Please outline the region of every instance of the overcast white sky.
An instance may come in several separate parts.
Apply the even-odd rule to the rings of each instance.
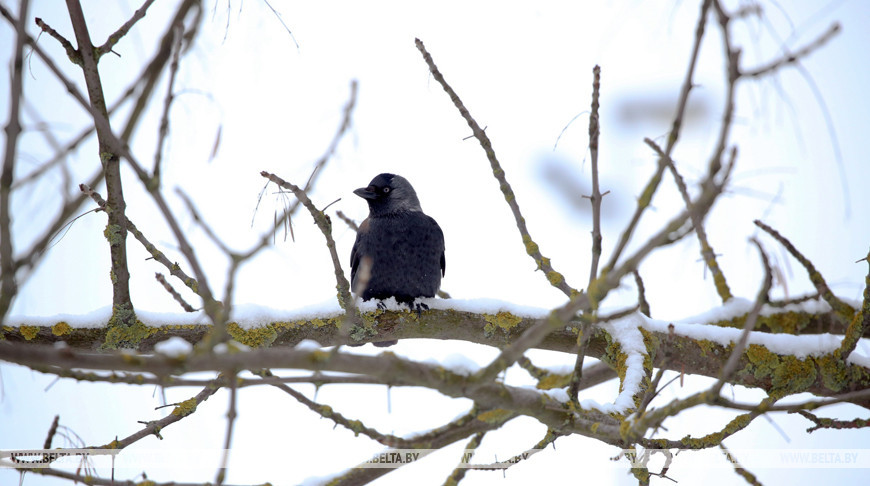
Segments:
[[[186,214],[174,190],[181,186],[220,236],[234,249],[247,250],[268,227],[284,203],[271,186],[257,207],[265,169],[301,185],[335,133],[354,78],[360,84],[352,128],[321,175],[312,199],[320,208],[341,197],[333,207],[360,221],[367,213],[366,205],[350,192],[381,172],[401,173],[416,187],[424,210],[438,220],[447,238],[447,273],[442,287],[458,299],[493,298],[544,308],[559,305],[565,297],[548,284],[527,256],[484,154],[444,92],[430,76],[413,40],[422,39],[445,76],[490,136],[536,242],[573,286],[583,288],[588,275],[591,218],[584,195],[590,190],[586,147],[592,66],[602,66],[600,166],[604,203],[604,259],[609,253],[656,161],[642,138],[662,139],[669,128],[694,33],[699,2],[441,2],[423,5],[407,2],[272,2],[293,33],[298,46],[262,1],[208,3],[198,42],[182,63],[165,158],[163,188],[200,252],[214,289],[222,291],[227,261]],[[735,21],[734,35],[745,67],[754,66],[810,42],[837,21],[843,32],[796,68],[786,67],[775,76],[741,83],[731,143],[740,149],[731,192],[719,202],[707,220],[707,231],[734,294],[753,299],[761,277],[757,253],[746,239],[757,232],[751,222],[760,217],[792,240],[816,265],[841,297],[859,299],[867,267],[853,262],[865,256],[870,243],[868,146],[870,5],[859,1],[761,2],[764,20]],[[3,364],[0,409],[0,448],[40,446],[55,412],[89,444],[106,442],[167,411],[153,412],[162,399],[153,389],[58,382],[44,392],[52,378]],[[295,447],[288,455],[287,485],[346,466],[381,447],[333,427],[271,389],[241,392],[235,445]],[[23,287],[12,311],[15,316],[85,313],[112,302],[103,214],[88,214],[74,223]],[[334,298],[334,279],[322,236],[304,212],[294,219],[295,241],[281,240],[240,271],[235,301],[292,310]],[[720,303],[692,238],[654,255],[641,267],[654,317],[675,320],[707,311]],[[467,410],[469,404],[414,390],[392,390],[392,413],[385,414],[386,393],[380,388],[326,387],[316,397],[375,426],[401,433],[436,426]],[[686,126],[674,156],[689,184],[701,176],[717,133],[723,92],[721,36],[712,21],[704,42]],[[17,177],[27,174],[53,153],[35,123],[71,139],[88,121],[36,57],[28,60],[25,91],[38,117],[27,115]],[[62,191],[72,191],[98,167],[97,147],[91,142],[71,156],[69,185],[58,170],[43,182],[20,191],[13,200],[15,247],[24,248],[51,218]],[[107,97],[115,100],[151,54],[174,2],[156,2],[146,18],[100,63]],[[731,447],[855,447],[870,440],[868,432],[804,433],[807,421],[790,415],[757,420]],[[613,454],[606,447],[578,439],[559,439],[556,450],[506,473],[469,473],[468,484],[523,484],[541,467],[561,475],[578,474],[568,456],[581,453]],[[216,394],[193,419],[174,426],[151,447],[218,447],[222,442],[226,395]],[[133,242],[129,245],[134,305],[141,309],[177,312],[177,306],[152,278],[160,268]],[[170,255],[176,244],[132,172],[124,180],[130,219]],[[95,42],[101,41],[138,7],[137,3],[89,1],[84,6]],[[461,353],[482,364],[492,357],[494,350],[453,342],[439,346],[409,342],[394,348],[417,359]],[[733,414],[704,408],[668,424],[670,437],[721,428]],[[804,271],[770,240],[764,244],[787,278],[775,295],[795,295],[811,290]],[[541,425],[523,421],[483,442],[497,455],[507,443],[526,449],[544,434]],[[636,243],[683,206],[670,180],[663,184]],[[139,128],[132,147],[144,166],[152,165],[159,112],[154,111]],[[29,17],[40,17],[68,38],[73,38],[66,11],[58,2],[34,2]],[[418,465],[378,484],[399,484],[423,473],[442,481],[456,456],[447,456],[443,467]],[[80,86],[85,85],[56,42],[44,35],[39,42]],[[345,264],[355,235],[334,218],[334,235]],[[797,472],[794,484],[814,484],[831,470]],[[276,476],[251,477],[237,467],[229,472],[231,482],[264,481]],[[709,476],[709,484],[730,484],[739,478],[724,469]],[[589,392],[602,402],[613,397],[615,383]],[[607,304],[616,308],[634,296],[628,286]],[[12,27],[0,26],[0,45],[10,46],[14,39]],[[189,398],[194,390],[167,390],[168,402]],[[786,470],[757,471],[759,478],[783,479]],[[8,89],[1,89],[0,114],[8,117]],[[608,481],[624,480],[624,474],[602,469]],[[558,356],[540,353],[541,363],[559,363]],[[861,415],[856,408],[840,407],[843,417]],[[48,480],[29,476],[25,484],[51,484]],[[3,66],[9,66],[10,48],[0,51]],[[112,122],[119,127],[128,113],[123,110]],[[219,151],[210,157],[219,131]],[[843,479],[862,477],[840,470]]]

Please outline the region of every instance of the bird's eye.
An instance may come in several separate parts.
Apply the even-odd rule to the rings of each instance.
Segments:
[[[390,192],[391,188],[389,187],[384,187],[382,190],[383,194],[384,192],[385,194]]]

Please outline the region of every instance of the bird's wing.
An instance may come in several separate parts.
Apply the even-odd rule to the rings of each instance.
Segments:
[[[359,249],[361,242],[361,236],[366,234],[369,229],[369,221],[367,217],[359,226],[354,244],[352,248],[350,257],[351,273],[351,285],[353,290],[356,273],[358,269],[361,257]]]
[[[428,219],[434,227],[437,235],[440,240],[440,266],[442,274],[442,278],[445,274],[446,270],[445,247],[443,232],[437,222],[431,217],[427,216]]]

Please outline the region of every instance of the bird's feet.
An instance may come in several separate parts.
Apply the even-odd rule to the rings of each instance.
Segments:
[[[418,318],[420,318],[423,310],[429,310],[429,306],[427,304],[420,302],[415,302],[410,306],[411,310],[416,312]]]

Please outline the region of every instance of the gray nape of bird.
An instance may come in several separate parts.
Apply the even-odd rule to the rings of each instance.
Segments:
[[[382,300],[394,297],[399,302],[412,307],[417,297],[434,297],[439,288],[445,269],[445,246],[442,230],[434,219],[424,214],[415,191],[406,179],[397,175],[384,173],[375,177],[367,187],[354,190],[355,194],[366,200],[369,207],[369,215],[360,225],[351,253],[351,278],[352,290],[364,300],[376,299]],[[427,308],[424,304],[417,304],[416,311]]]

